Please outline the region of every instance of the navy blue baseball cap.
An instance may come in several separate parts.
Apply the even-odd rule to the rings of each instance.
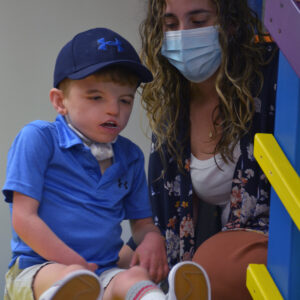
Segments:
[[[59,84],[63,79],[67,78],[75,80],[84,78],[106,67],[114,65],[120,65],[125,67],[137,75],[141,82],[149,82],[153,80],[153,77],[150,71],[142,64],[136,51],[128,41],[117,33],[107,28],[95,28],[79,33],[61,49],[56,60],[54,75],[54,81],[53,85],[57,88]]]

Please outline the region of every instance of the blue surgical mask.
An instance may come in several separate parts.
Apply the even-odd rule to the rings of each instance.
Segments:
[[[186,79],[196,83],[203,82],[214,74],[220,65],[221,61],[221,51],[218,36],[218,32],[215,26],[209,26],[200,28],[178,31],[171,31],[165,32],[164,40],[161,51],[162,55],[166,57],[171,64],[177,68]]]

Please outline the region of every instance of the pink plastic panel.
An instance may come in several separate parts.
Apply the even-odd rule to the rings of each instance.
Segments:
[[[265,12],[264,21],[265,25],[273,38],[299,77],[300,77],[300,3],[295,0],[265,0]]]

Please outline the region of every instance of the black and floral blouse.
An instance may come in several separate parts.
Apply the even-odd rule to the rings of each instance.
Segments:
[[[264,85],[259,97],[255,99],[255,106],[256,110],[251,131],[240,140],[241,154],[237,163],[232,182],[231,201],[231,208],[227,224],[222,229],[223,231],[230,230],[254,230],[268,234],[269,216],[269,206],[270,186],[265,176],[255,160],[253,154],[254,134],[260,132],[273,133],[277,77],[278,55],[276,54],[270,63],[263,68],[264,80]],[[179,261],[192,259],[195,249],[195,230],[192,219],[193,215],[193,193],[189,167],[191,154],[189,142],[185,147],[183,159],[185,166],[184,172],[179,171],[176,161],[164,150],[164,160],[167,164],[167,168],[163,173],[163,166],[161,158],[158,152],[154,150],[155,137],[153,137],[149,165],[148,182],[155,223],[160,229],[166,240],[168,262],[170,267]],[[267,46],[270,53],[275,49],[275,44],[269,43]],[[181,122],[182,132],[186,132],[185,125]],[[203,231],[208,230],[204,226]]]

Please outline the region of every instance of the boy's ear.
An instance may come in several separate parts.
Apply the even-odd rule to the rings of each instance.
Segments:
[[[62,91],[56,88],[52,88],[49,94],[50,100],[54,108],[58,113],[62,115],[66,115],[67,113],[67,109],[64,104],[64,95]]]

